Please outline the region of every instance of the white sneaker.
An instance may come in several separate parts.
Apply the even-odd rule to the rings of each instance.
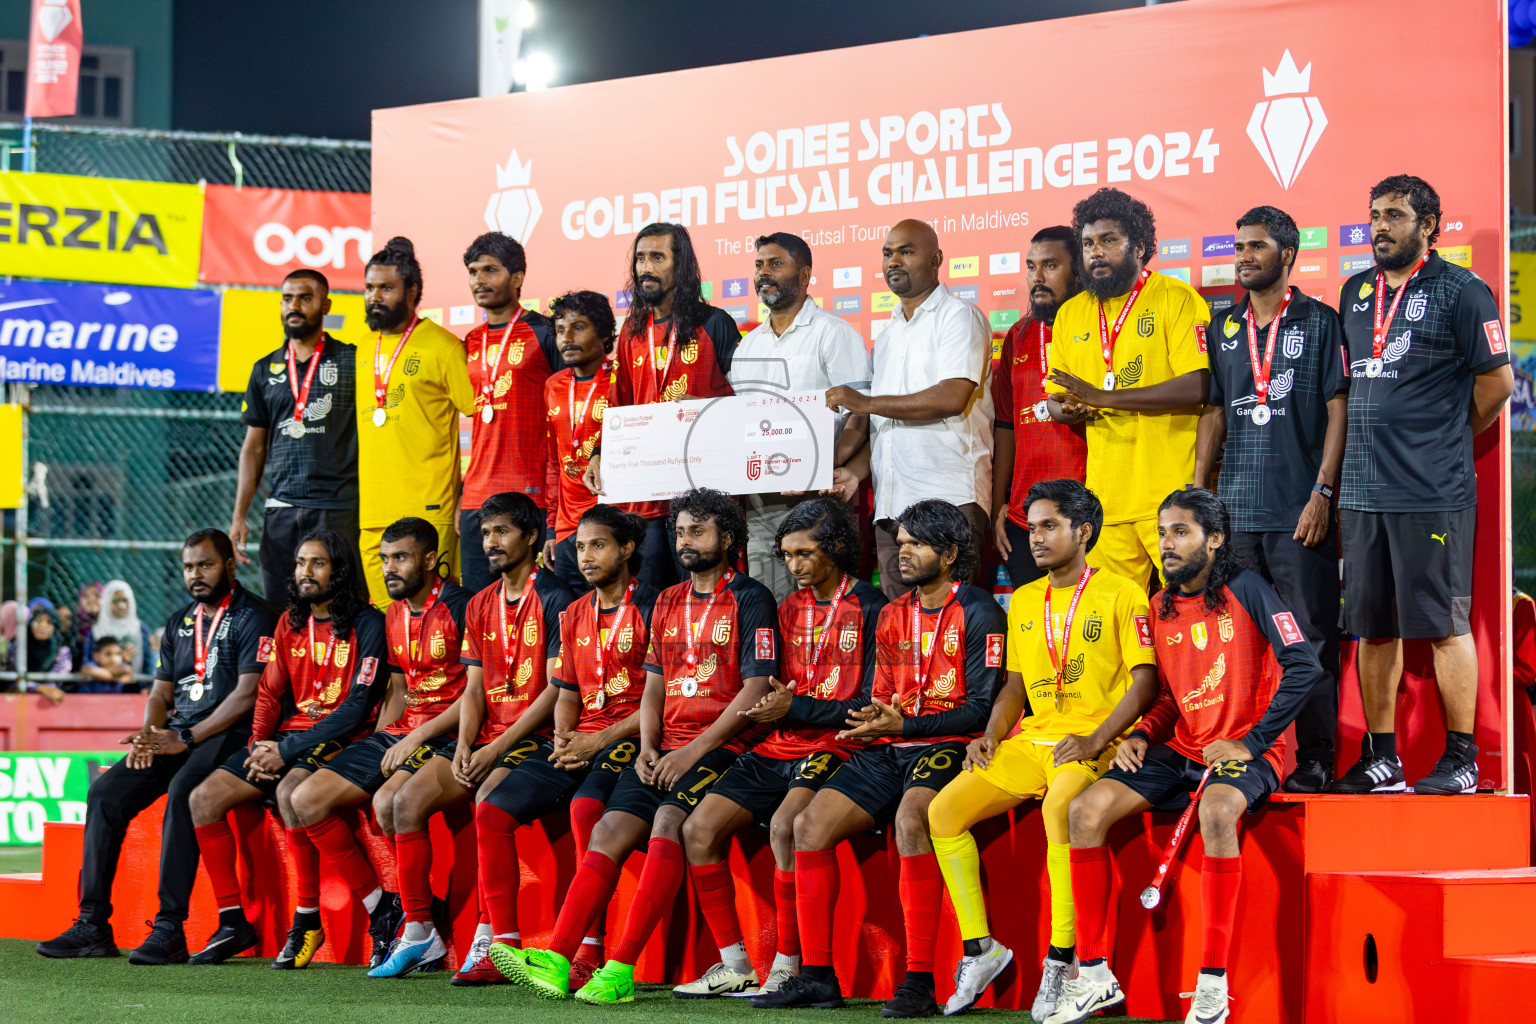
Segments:
[[[489,955],[492,938],[490,934],[476,934],[459,973],[467,973],[478,963]]]
[[[1030,1012],[1031,1019],[1036,1022],[1044,1022],[1054,1013],[1060,1000],[1065,982],[1078,976],[1078,962],[1075,957],[1070,964],[1048,958],[1042,961],[1042,975],[1041,982]]]
[[[1045,1024],[1077,1024],[1097,1012],[1124,1002],[1124,995],[1114,975],[1105,964],[1094,966],[1081,966],[1077,977],[1064,981],[1056,1011],[1046,1020]]]
[[[971,1008],[979,999],[988,987],[1013,959],[1013,952],[994,939],[987,951],[976,956],[963,956],[955,971],[956,990],[944,1007],[944,1015],[957,1015]]]
[[[1181,993],[1181,998],[1193,997],[1192,1005],[1184,1024],[1223,1024],[1230,1016],[1227,976],[1198,974],[1196,990],[1192,993]]]
[[[778,964],[773,966],[757,994],[767,995],[776,992],[788,978],[795,976],[800,973],[798,969],[784,964]],[[744,997],[754,994],[747,991],[733,992],[727,994],[734,997]]]
[[[673,995],[678,998],[690,999],[737,995],[747,996],[759,994],[759,981],[755,971],[749,967],[746,972],[739,972],[721,962],[711,967],[696,981],[677,986],[673,990]]]

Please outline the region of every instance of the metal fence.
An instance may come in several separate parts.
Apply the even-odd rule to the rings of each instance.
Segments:
[[[370,192],[371,143],[363,141],[244,135],[239,133],[201,133],[36,124],[33,129],[33,171],[193,184],[197,182],[306,190]],[[18,127],[0,128],[0,168],[21,169],[23,131]]]

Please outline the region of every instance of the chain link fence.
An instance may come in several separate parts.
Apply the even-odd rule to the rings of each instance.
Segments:
[[[201,133],[36,124],[33,129],[34,170],[40,172],[194,184],[204,180],[209,183],[304,190],[370,192],[371,143],[363,141],[244,135],[239,133]],[[0,168],[21,169],[22,129],[12,127],[0,130]]]

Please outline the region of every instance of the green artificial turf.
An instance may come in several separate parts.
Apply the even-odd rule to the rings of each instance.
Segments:
[[[445,972],[399,980],[367,979],[363,967],[317,964],[298,972],[271,972],[268,961],[241,957],[218,967],[133,967],[125,958],[60,961],[37,957],[30,941],[0,939],[0,1019],[11,1024],[337,1024],[484,1024],[488,1021],[538,1020],[539,1024],[589,1024],[603,1018],[639,1024],[709,1024],[726,1020],[743,1022],[785,1019],[786,1014],[755,1010],[743,999],[677,1001],[666,986],[642,985],[634,1003],[601,1009],[570,1001],[548,1003],[514,987],[452,988]],[[839,1012],[798,1011],[790,1016],[804,1024],[844,1021],[879,1021],[877,1001],[857,1000]],[[971,1018],[1028,1022],[1028,1012],[979,1010],[967,1015]],[[1095,1024],[1133,1019],[1099,1017]]]
[[[18,873],[35,873],[41,871],[41,846],[0,846],[0,875]]]

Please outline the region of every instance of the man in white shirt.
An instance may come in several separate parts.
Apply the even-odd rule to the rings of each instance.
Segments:
[[[893,600],[907,591],[900,581],[894,522],[904,508],[921,499],[940,498],[957,505],[971,522],[978,546],[984,542],[990,516],[993,402],[990,393],[991,332],[985,315],[975,306],[954,297],[937,278],[945,260],[932,226],[920,220],[904,220],[890,229],[883,247],[883,274],[888,288],[901,300],[876,343],[873,361],[874,374],[869,396],[842,385],[826,392],[828,405],[869,416],[875,500],[876,541],[882,591]],[[971,582],[980,583],[980,558]]]
[[[812,253],[806,242],[797,235],[781,232],[757,238],[754,287],[769,316],[739,343],[728,376],[734,392],[824,390],[837,386],[868,389],[871,376],[871,360],[860,333],[840,317],[823,310],[807,293],[812,274]],[[794,589],[794,581],[783,562],[772,555],[779,525],[799,496],[767,494],[748,495],[746,509],[748,574],[768,586],[780,602]],[[863,447],[868,435],[868,418],[853,414],[842,419],[833,467],[844,467]],[[835,471],[833,492],[848,501],[857,490],[858,478],[844,468]]]

